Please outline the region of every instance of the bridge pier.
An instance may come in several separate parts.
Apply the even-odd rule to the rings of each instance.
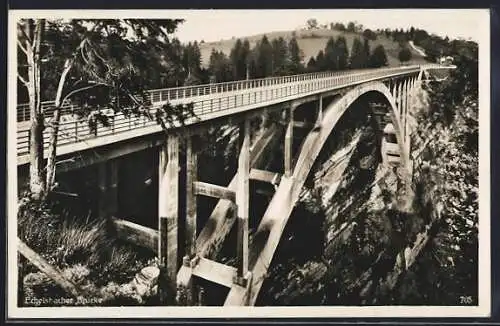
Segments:
[[[403,84],[403,92],[402,111],[402,116],[399,118],[402,120],[403,128],[403,139],[405,142],[406,138],[407,131],[406,124],[407,120],[406,117],[408,106],[408,81],[404,81]]]
[[[197,181],[197,174],[198,144],[195,138],[196,136],[188,135],[186,143],[186,210],[185,233],[185,254],[181,268],[177,274],[176,287],[177,295],[176,300],[178,304],[185,305],[193,305],[194,301],[197,296],[193,282],[193,268],[196,264],[198,260],[196,243],[197,217],[197,204],[196,189],[195,185]]]
[[[291,177],[293,173],[293,137],[294,121],[294,107],[292,104],[289,109],[288,120],[288,124],[285,136],[284,149],[284,173],[286,177]]]
[[[318,129],[322,126],[321,125],[323,118],[323,97],[321,96],[319,96],[318,103],[318,107],[317,118],[314,127],[314,129]]]
[[[177,269],[178,251],[177,245],[178,237],[179,193],[179,137],[176,135],[167,135],[167,142],[160,147],[159,164],[158,219],[159,217],[158,229],[159,233],[158,238],[158,258],[163,271],[163,275],[165,284],[161,289],[160,297],[168,303],[172,303],[175,294]]]
[[[250,163],[250,121],[246,119],[240,129],[240,134],[243,134],[243,140],[241,147],[238,161],[237,184],[236,198],[237,224],[237,274],[234,280],[234,282],[241,286],[245,287],[249,278],[248,262],[249,258],[249,245],[248,241],[249,231],[249,185]]]
[[[102,162],[97,164],[99,196],[98,201],[98,217],[105,218],[115,215],[118,210],[118,160],[114,159],[113,160]]]
[[[186,259],[193,259],[197,252],[196,244],[197,216],[197,199],[195,191],[195,183],[197,180],[197,157],[198,155],[197,142],[194,141],[193,136],[188,136],[186,147],[186,239],[185,241]]]
[[[397,88],[397,102],[396,100],[399,116],[400,118],[402,115],[402,102],[403,84],[400,82],[399,81]]]

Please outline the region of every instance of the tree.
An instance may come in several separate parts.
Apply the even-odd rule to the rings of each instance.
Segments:
[[[414,40],[415,34],[415,28],[412,26],[411,25],[409,32],[409,38],[410,40]]]
[[[30,118],[30,190],[34,198],[43,200],[55,185],[56,153],[62,105],[68,101],[75,102],[85,109],[81,113],[88,116],[91,129],[98,121],[105,122],[105,117],[95,110],[106,105],[117,111],[125,108],[139,112],[145,111],[148,102],[144,86],[147,79],[137,67],[145,67],[151,52],[144,52],[144,48],[156,47],[161,48],[168,44],[169,34],[173,33],[182,19],[152,20],[125,19],[117,20],[86,20],[54,21],[42,19],[23,19],[18,22],[18,77],[19,83],[27,89],[29,96]],[[41,88],[46,81],[44,76],[57,77],[57,84],[52,118],[48,121],[44,121],[47,117],[41,106]],[[45,127],[49,127],[49,138],[47,162],[44,166],[44,150],[43,131]]]
[[[235,80],[245,79],[247,74],[248,57],[250,52],[250,48],[248,40],[246,40],[243,42],[239,39],[237,39],[230,53],[230,59],[232,64],[233,70],[233,75]]]
[[[273,69],[272,76],[278,76],[290,74],[289,73],[287,68],[291,66],[288,62],[288,49],[286,41],[281,37],[273,40],[272,43],[272,55]]]
[[[265,34],[256,47],[257,61],[256,59],[257,69],[257,78],[267,77],[272,75],[273,69],[272,55],[273,51],[272,47],[266,35]]]
[[[184,48],[183,57],[183,64],[184,68],[187,73],[186,79],[187,77],[191,81],[200,79],[201,69],[201,53],[197,42],[196,41],[193,43],[189,42],[187,46]]]
[[[314,57],[311,57],[308,62],[307,65],[307,72],[316,72],[317,70],[317,65],[316,61]]]
[[[319,71],[324,71],[328,70],[328,66],[325,57],[324,52],[321,50],[320,50],[317,56],[315,61],[316,63],[316,70]]]
[[[343,70],[347,68],[349,54],[345,37],[341,36],[339,36],[336,41],[335,43],[335,47],[337,52],[337,69],[339,70]]]
[[[386,54],[385,49],[382,45],[378,45],[374,50],[371,56],[370,57],[370,67],[375,68],[386,66],[388,63],[387,55]]]
[[[209,62],[209,71],[210,75],[214,77],[216,82],[224,82],[232,80],[233,72],[232,65],[231,67],[231,62],[227,56],[221,51],[217,51],[214,49],[212,49]]]
[[[370,58],[371,53],[370,46],[368,39],[364,39],[363,50],[364,54],[366,58],[366,62],[365,67],[367,67],[369,66]]]
[[[258,65],[259,48],[258,43],[257,45],[253,47],[250,51],[248,58],[247,65],[248,69],[247,70],[247,75],[251,78],[258,78],[260,77],[260,73]]]
[[[303,54],[298,44],[297,39],[294,37],[290,39],[288,46],[289,57],[288,64],[289,62],[288,72],[291,74],[298,74],[302,72],[303,68],[302,62],[303,58]]]
[[[331,29],[334,30],[342,31],[346,31],[346,28],[344,24],[342,23],[337,23],[333,24],[333,22],[331,25]]]
[[[368,64],[369,57],[365,54],[365,49],[359,38],[355,38],[352,46],[350,60],[350,68],[353,69],[360,69],[365,68]]]
[[[371,30],[369,29],[365,29],[363,32],[364,39],[365,38],[369,40],[376,40],[377,38],[377,34]]]
[[[324,54],[324,66],[322,63],[322,66],[328,70],[337,70],[338,68],[338,50],[336,46],[336,44],[333,38],[334,37],[330,37],[327,42],[325,47]],[[317,61],[319,64],[319,59]]]
[[[234,79],[238,80],[243,73],[242,72],[241,67],[242,59],[240,56],[242,45],[242,41],[238,38],[235,43],[232,49],[231,49],[229,57],[232,63]],[[244,60],[243,65],[246,69],[246,64]],[[214,54],[215,49],[212,49],[212,52],[211,57],[213,53]]]
[[[416,45],[421,45],[421,42],[429,38],[429,34],[424,30],[416,29],[414,32],[413,40]]]
[[[398,54],[398,58],[402,64],[403,63],[410,61],[412,57],[412,55],[411,51],[407,48],[406,47],[402,49],[401,49]]]
[[[249,42],[246,38],[243,43],[241,55],[242,59],[244,58],[246,67],[245,68],[245,74],[244,78],[248,79],[246,80],[250,79],[250,73],[249,69],[251,58],[251,51]]]
[[[308,18],[306,25],[307,23],[307,28],[310,29],[314,29],[318,28],[318,23],[317,19],[313,18],[309,19]]]
[[[356,32],[356,26],[355,22],[349,22],[347,26],[347,29],[345,29],[349,32]]]

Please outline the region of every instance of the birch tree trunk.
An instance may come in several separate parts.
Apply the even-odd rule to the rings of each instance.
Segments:
[[[56,152],[58,139],[58,135],[61,112],[61,107],[63,103],[63,91],[66,78],[68,74],[71,69],[73,61],[72,59],[67,59],[65,62],[64,69],[61,75],[58,85],[55,102],[53,117],[50,122],[50,132],[48,152],[46,171],[46,186],[49,191],[53,188],[55,183],[56,161]]]
[[[26,52],[28,67],[28,89],[31,126],[30,131],[29,145],[30,159],[30,190],[33,196],[37,199],[43,198],[46,193],[46,189],[44,164],[44,151],[43,138],[44,122],[41,104],[40,83],[40,47],[42,39],[43,31],[45,27],[45,19],[38,19],[35,24],[35,30],[32,43],[28,40],[25,42],[27,53]],[[32,24],[27,23],[27,35],[31,35]]]

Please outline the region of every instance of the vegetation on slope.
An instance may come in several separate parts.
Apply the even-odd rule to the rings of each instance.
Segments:
[[[355,40],[359,38],[364,38],[363,34],[358,32],[352,32],[327,29],[323,29],[305,30],[303,29],[294,31],[282,31],[266,33],[266,37],[271,41],[282,38],[286,41],[296,38],[300,49],[303,53],[303,62],[307,63],[312,57],[316,57],[321,50],[324,50],[329,38],[345,37],[347,46],[350,50]],[[383,46],[387,54],[389,66],[399,66],[400,62],[398,58],[398,54],[401,48],[400,44],[384,34],[379,34],[376,40],[371,40],[370,44],[373,49],[379,45]],[[215,42],[208,42],[199,44],[203,66],[208,66],[212,49],[222,52],[228,56],[238,39],[231,39],[229,40],[223,40]],[[260,34],[246,37],[251,47],[255,47],[262,39],[263,35]],[[413,53],[415,63],[426,62],[415,50]]]
[[[86,216],[77,212],[65,209],[59,204],[55,202],[23,201],[19,208],[18,221],[18,235],[20,239],[50,264],[60,270],[63,276],[75,285],[86,299],[96,299],[90,305],[114,305],[143,303],[143,298],[139,297],[132,287],[127,285],[142,268],[154,262],[153,255],[118,240],[108,227],[106,220],[91,218],[90,214]],[[19,262],[19,304],[23,306],[39,305],[40,300],[45,299],[48,306],[54,305],[54,300],[58,298],[69,298],[70,296],[51,279],[37,268],[27,259],[21,258]],[[71,305],[85,304],[74,301]]]

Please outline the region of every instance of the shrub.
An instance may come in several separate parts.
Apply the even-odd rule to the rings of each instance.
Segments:
[[[18,230],[19,238],[51,264],[59,268],[67,278],[87,291],[95,293],[99,287],[106,286],[111,283],[118,284],[129,282],[141,268],[145,265],[145,261],[139,260],[133,247],[122,243],[108,231],[106,219],[91,219],[90,214],[84,217],[65,211],[58,213],[57,205],[22,199],[18,214]],[[22,258],[20,272],[20,277],[24,282],[22,289],[25,295],[34,294],[38,297],[50,294],[52,297],[61,291],[56,285],[34,266]]]

